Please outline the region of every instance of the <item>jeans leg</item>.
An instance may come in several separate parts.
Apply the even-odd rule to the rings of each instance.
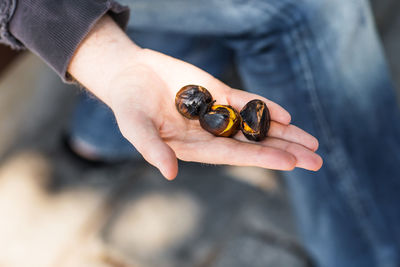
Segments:
[[[131,20],[128,26],[128,33],[133,40],[142,47],[149,48],[186,61],[195,65],[215,76],[219,77],[231,60],[231,50],[223,48],[215,33],[232,29],[233,32],[243,31],[250,28],[256,20],[235,21],[235,25],[227,20],[233,16],[239,18],[237,10],[227,11],[221,19],[217,20],[221,13],[222,7],[226,5],[231,6],[230,0],[208,0],[204,3],[195,0],[185,1],[181,0],[169,2],[161,0],[150,0],[142,1],[124,0],[119,2],[129,5],[132,11]],[[133,149],[122,136],[117,127],[114,116],[111,110],[99,101],[94,100],[92,96],[82,94],[72,120],[71,135],[83,141],[97,149],[97,153],[104,158],[114,159],[137,156],[137,152]],[[246,4],[241,6],[246,9]],[[203,16],[207,13],[211,16]],[[256,13],[258,9],[253,9]]]
[[[301,231],[307,247],[319,265],[324,267],[371,266],[387,267],[398,266],[400,237],[399,190],[400,158],[400,117],[386,65],[374,28],[367,2],[363,0],[207,0],[203,1],[187,0],[148,0],[144,1],[122,0],[132,7],[132,18],[131,25],[134,29],[151,33],[160,32],[220,37],[234,51],[238,68],[247,89],[263,95],[281,104],[292,113],[294,123],[315,135],[320,141],[320,151],[325,161],[324,167],[317,173],[298,170],[286,173],[287,180],[299,220]]]
[[[102,160],[116,161],[131,158],[137,158],[141,156],[139,154],[134,148],[122,135],[119,130],[118,126],[112,111],[103,103],[94,96],[88,92],[82,92],[79,97],[72,119],[70,129],[70,135],[73,140],[82,142],[85,144],[90,146],[96,155],[101,157]]]
[[[236,62],[246,88],[278,102],[291,112],[294,123],[315,135],[320,141],[320,152],[325,161],[323,168],[317,173],[300,170],[285,173],[306,245],[320,266],[353,266],[400,266],[400,210],[398,206],[400,199],[400,115],[391,81],[367,2],[362,0],[310,0],[294,1],[265,2],[265,11],[275,18],[262,28],[258,28],[243,37],[226,38],[226,43],[236,51]]]

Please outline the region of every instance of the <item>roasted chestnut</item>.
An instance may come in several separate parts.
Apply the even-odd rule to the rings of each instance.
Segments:
[[[270,114],[267,106],[262,100],[255,99],[247,103],[240,112],[240,115],[242,119],[241,124],[241,129],[246,138],[253,141],[260,141],[264,139],[267,135],[268,131],[270,127]]]
[[[201,127],[207,131],[217,136],[229,137],[237,133],[240,126],[240,116],[238,112],[232,107],[228,105],[214,105],[210,104],[208,107],[204,107],[201,112],[199,119]]]
[[[197,85],[186,85],[180,89],[176,95],[175,99],[175,103],[176,107],[180,114],[189,119],[199,119],[200,109],[209,105],[213,100],[211,95],[207,89],[201,86]]]

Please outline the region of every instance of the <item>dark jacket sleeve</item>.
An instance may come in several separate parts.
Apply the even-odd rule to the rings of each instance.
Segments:
[[[129,19],[129,9],[120,5],[112,0],[0,0],[0,41],[9,45],[14,48],[26,48],[37,54],[43,59],[62,77],[64,81],[67,80],[66,73],[68,65],[77,47],[95,24],[104,14],[109,13],[118,24],[124,29]]]

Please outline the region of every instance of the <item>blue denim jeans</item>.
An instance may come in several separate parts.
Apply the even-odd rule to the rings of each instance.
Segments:
[[[192,63],[218,77],[229,63],[235,65],[246,90],[262,95],[282,105],[292,114],[293,123],[317,137],[320,142],[319,152],[324,159],[324,167],[316,173],[298,169],[284,173],[298,220],[299,229],[306,247],[319,267],[392,267],[400,265],[400,115],[393,87],[373,22],[368,2],[364,0],[172,0],[123,0],[132,10],[129,32],[133,39],[142,46],[157,50]],[[105,108],[92,102],[82,106],[77,114],[74,128],[77,135],[87,136],[87,141],[114,155],[132,155],[136,152],[120,135],[110,111],[102,112]],[[95,131],[103,135],[92,135],[90,131]]]

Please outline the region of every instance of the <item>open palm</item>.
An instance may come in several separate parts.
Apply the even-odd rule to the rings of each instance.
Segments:
[[[255,166],[272,169],[289,170],[298,167],[310,170],[318,170],[322,164],[322,159],[314,152],[318,147],[318,141],[306,132],[290,124],[290,115],[282,107],[260,96],[238,90],[232,89],[205,72],[189,64],[162,54],[149,50],[143,50],[135,60],[136,64],[127,68],[116,76],[113,82],[111,107],[115,113],[121,132],[131,142],[147,161],[158,168],[166,178],[173,179],[177,174],[178,169],[177,158],[186,161],[191,161],[215,164],[225,164],[243,166]],[[189,84],[198,84],[207,88],[218,104],[228,104],[239,110],[249,101],[256,98],[261,99],[266,102],[271,114],[271,126],[266,139],[261,142],[252,142],[247,140],[240,131],[232,138],[216,137],[202,129],[197,120],[189,120],[181,116],[175,108],[174,100],[176,92],[183,86]]]

